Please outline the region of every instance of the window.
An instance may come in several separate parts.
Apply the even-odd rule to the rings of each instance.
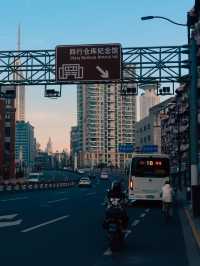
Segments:
[[[5,137],[10,137],[11,133],[11,128],[9,127],[5,127]]]
[[[8,151],[9,149],[10,151],[10,143],[9,142],[5,142],[4,147],[6,148],[4,149]]]
[[[151,141],[151,136],[149,134],[147,138],[148,138],[148,141]]]
[[[5,116],[6,121],[7,120],[11,119],[11,114],[10,113],[6,113]]]

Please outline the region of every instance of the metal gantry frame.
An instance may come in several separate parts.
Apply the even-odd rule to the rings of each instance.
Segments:
[[[123,57],[122,64],[123,79],[118,83],[125,84],[135,84],[154,83],[158,84],[165,83],[174,83],[179,82],[184,75],[188,74],[187,67],[188,69],[188,48],[187,44],[182,46],[173,46],[151,47],[138,47],[122,48],[122,53]],[[0,86],[13,85],[46,85],[81,84],[85,84],[85,82],[79,80],[74,82],[68,81],[58,82],[55,78],[55,50],[26,50],[22,51],[0,51]],[[113,81],[102,81],[98,83],[113,83]]]

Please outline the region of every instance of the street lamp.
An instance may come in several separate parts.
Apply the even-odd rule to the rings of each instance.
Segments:
[[[197,135],[198,127],[198,118],[197,120],[198,112],[198,103],[197,82],[197,50],[197,46],[196,41],[193,34],[192,33],[190,37],[190,27],[192,26],[189,21],[187,24],[178,23],[170,19],[160,16],[147,16],[140,18],[143,20],[148,20],[156,18],[167,20],[167,21],[176,25],[187,27],[188,33],[188,42],[189,54],[190,76],[190,91],[189,95],[190,117],[190,163],[191,185],[197,185],[198,183],[198,133]]]
[[[180,26],[184,26],[184,27],[188,25],[186,24],[178,23],[168,18],[160,16],[145,16],[140,18],[142,19],[140,20],[148,20],[156,18],[163,19],[168,21],[172,23]]]

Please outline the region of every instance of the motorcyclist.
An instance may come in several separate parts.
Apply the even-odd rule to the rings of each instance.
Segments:
[[[126,229],[128,225],[128,216],[125,207],[124,202],[126,197],[124,192],[122,182],[120,181],[114,181],[111,186],[111,188],[108,192],[107,195],[107,199],[109,204],[107,206],[105,218],[104,223],[104,225],[109,224],[110,221],[113,221],[117,223],[122,223],[123,230],[124,229]]]
[[[107,197],[107,198],[109,202],[112,198],[116,198],[118,199],[122,202],[124,201],[126,196],[124,192],[122,182],[120,181],[114,181],[111,186],[112,187],[108,190]]]

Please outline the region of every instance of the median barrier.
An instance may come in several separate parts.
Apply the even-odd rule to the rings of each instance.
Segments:
[[[54,190],[64,188],[69,188],[75,186],[77,182],[77,180],[66,180],[68,181],[58,182],[54,181],[48,182],[44,182],[44,181],[36,183],[33,182],[29,183],[24,183],[8,184],[10,183],[4,184],[0,184],[0,195],[4,194],[5,193],[14,193],[26,191],[30,191],[41,190],[39,191],[45,190],[52,189]]]

